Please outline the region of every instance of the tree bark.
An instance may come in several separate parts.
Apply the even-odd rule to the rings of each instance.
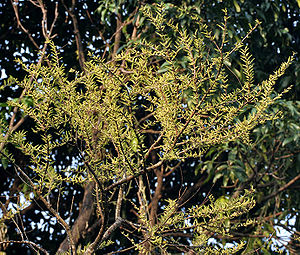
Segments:
[[[120,13],[118,13],[117,16],[117,22],[116,33],[114,42],[114,46],[112,56],[113,57],[115,56],[120,46],[121,37],[122,33],[121,29],[122,25],[122,17]]]
[[[87,230],[89,226],[88,225],[90,219],[94,211],[95,204],[94,201],[93,191],[95,186],[95,182],[90,182],[85,188],[85,190],[81,208],[79,215],[74,224],[72,227],[71,231],[74,243],[77,246],[79,240],[83,233]],[[67,236],[61,244],[57,252],[57,254],[62,254],[67,251],[69,250],[69,242]]]

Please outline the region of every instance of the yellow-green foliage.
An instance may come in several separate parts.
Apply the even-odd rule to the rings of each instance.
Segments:
[[[243,196],[233,199],[220,198],[216,200],[211,196],[210,196],[208,205],[203,204],[194,206],[185,211],[179,210],[178,205],[175,200],[167,200],[168,204],[159,218],[157,224],[153,227],[146,218],[142,217],[142,222],[140,231],[147,233],[147,239],[151,244],[152,250],[159,248],[161,252],[167,252],[168,248],[180,244],[172,235],[181,233],[190,234],[194,251],[204,254],[234,254],[243,248],[245,244],[242,242],[234,248],[222,249],[217,249],[213,247],[207,246],[208,239],[215,235],[219,235],[225,237],[230,237],[229,230],[233,230],[256,223],[250,219],[245,222],[231,223],[230,221],[240,216],[254,207],[255,202],[252,196],[253,190],[245,192]],[[136,246],[142,254],[146,254],[145,246],[142,244]]]
[[[207,27],[195,17],[194,20],[199,29],[193,34],[179,28],[176,22],[163,19],[164,8],[162,4],[155,13],[145,7],[144,13],[153,23],[157,30],[155,43],[145,41],[133,43],[110,62],[106,62],[98,56],[91,54],[84,71],[66,70],[52,42],[49,42],[52,52],[47,56],[49,64],[22,64],[29,76],[17,84],[25,90],[25,100],[9,102],[14,106],[18,106],[24,114],[29,116],[35,123],[34,131],[41,137],[41,144],[35,144],[26,138],[26,133],[21,131],[12,134],[9,141],[31,158],[31,168],[36,174],[35,182],[45,195],[63,181],[81,183],[92,177],[86,166],[69,166],[58,173],[53,166],[54,160],[51,156],[57,147],[67,144],[77,147],[105,189],[106,184],[118,181],[126,176],[139,174],[174,160],[181,161],[190,158],[200,157],[209,147],[239,139],[245,142],[250,142],[249,135],[254,126],[274,116],[266,116],[266,109],[282,95],[273,96],[273,87],[276,80],[281,76],[292,61],[292,56],[284,63],[265,81],[255,84],[254,79],[253,59],[242,39],[230,48],[226,43],[226,17],[221,27],[224,35],[217,41]],[[227,229],[240,227],[241,223],[232,225],[231,220],[246,212],[255,205],[250,193],[246,193],[243,197],[221,201],[210,199],[209,205],[197,205],[182,212],[176,202],[171,199],[154,226],[149,223],[147,214],[139,209],[141,226],[140,231],[144,233],[151,245],[135,244],[138,250],[149,249],[153,246],[165,251],[169,246],[178,245],[177,240],[167,233],[186,231],[193,234],[192,241],[195,250],[208,254],[232,254],[243,247],[243,244],[222,253],[207,246],[207,240],[213,234],[227,235]],[[228,63],[233,52],[240,54],[244,69],[245,83],[233,86],[228,83],[228,70],[224,63]],[[150,162],[149,155],[152,150],[159,156],[159,162]],[[154,141],[150,144],[145,138],[148,131],[153,133]],[[144,120],[137,116],[142,111],[151,117]],[[166,32],[170,29],[176,34],[176,38],[170,38]],[[185,59],[185,66],[180,64],[179,59]]]

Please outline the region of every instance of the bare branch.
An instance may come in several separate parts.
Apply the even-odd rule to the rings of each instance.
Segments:
[[[134,175],[127,176],[127,177],[120,180],[112,184],[104,189],[104,191],[107,191],[112,189],[124,183],[128,182],[133,179],[140,176],[141,174],[142,176],[145,172],[145,171],[141,171],[141,172]],[[152,170],[162,165],[163,161],[159,161],[159,162],[147,168],[146,167],[146,171],[148,171]]]
[[[44,204],[49,211],[53,214],[65,230],[68,236],[70,244],[71,250],[71,254],[76,254],[76,251],[73,239],[69,225],[64,221],[58,213],[52,206],[44,197],[36,186],[28,175],[12,160],[6,155],[2,152],[0,150],[0,154],[8,159],[15,168],[16,173],[19,178],[26,184],[34,190],[38,197]]]
[[[290,186],[296,182],[296,181],[300,179],[300,174],[299,174],[279,189],[271,194],[263,198],[262,201],[263,202],[272,198],[276,196],[280,193],[285,190]]]
[[[117,23],[115,35],[114,46],[112,54],[112,57],[113,59],[116,54],[120,46],[120,42],[122,33],[121,34],[122,24],[123,26],[122,21],[122,17],[120,13],[118,13],[117,16]]]
[[[65,0],[61,0],[62,3],[68,13],[72,19],[76,44],[78,52],[79,63],[82,70],[84,70],[85,57],[83,47],[81,35],[79,29],[78,21],[76,16],[74,12],[76,1],[74,0],[72,0],[72,4],[71,8],[68,8],[64,1]]]
[[[17,22],[19,28],[25,33],[26,33],[33,44],[38,50],[39,48],[39,47],[37,43],[35,41],[31,34],[23,25],[20,19],[18,9],[18,0],[11,0],[12,6],[14,10],[15,15]]]
[[[103,242],[103,241],[107,240],[112,233],[113,232],[118,228],[120,227],[123,222],[123,219],[120,217],[118,217],[115,221],[106,231],[103,236],[101,241]]]
[[[0,245],[3,244],[26,244],[30,246],[32,246],[39,250],[45,254],[49,255],[49,253],[44,249],[37,244],[31,241],[27,241],[23,240],[25,241],[8,240],[9,241],[0,241]]]

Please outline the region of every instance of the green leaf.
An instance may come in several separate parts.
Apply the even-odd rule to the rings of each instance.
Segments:
[[[137,152],[138,148],[138,140],[136,137],[132,139],[130,143],[131,147],[134,152]]]
[[[26,184],[24,184],[22,188],[22,191],[25,195],[29,190],[30,192],[30,187]]]
[[[227,164],[224,164],[220,166],[217,168],[218,173],[219,172],[220,172],[225,169],[229,167],[228,166]]]
[[[22,99],[22,103],[23,103],[29,107],[33,106],[33,101],[32,97],[26,96]]]
[[[241,10],[240,6],[239,5],[236,0],[234,0],[233,3],[237,12],[240,12]]]
[[[224,176],[223,179],[223,186],[226,187],[228,183],[229,179],[228,176]]]
[[[222,205],[227,203],[228,202],[228,198],[225,196],[221,196],[217,199],[216,199],[215,203],[218,204]]]
[[[224,223],[225,229],[226,227],[226,232],[229,232],[230,228],[230,219],[226,219]]]
[[[216,150],[216,147],[214,147],[210,148],[210,150],[206,153],[206,157],[208,157],[212,155]]]
[[[216,28],[215,33],[214,35],[217,40],[219,40],[220,31],[221,30],[217,29]]]
[[[269,233],[273,233],[274,232],[274,228],[271,224],[265,223],[264,226]]]
[[[244,169],[238,166],[233,166],[233,171],[236,178],[240,180],[239,181],[243,182],[246,181],[246,180],[248,177]]]
[[[214,183],[224,175],[222,173],[218,173],[214,176],[213,180],[213,184]]]
[[[288,137],[287,139],[286,137],[282,143],[282,146],[284,146],[288,144],[294,140],[294,137]]]
[[[195,175],[199,175],[197,174],[200,173],[200,171],[203,167],[203,162],[199,163],[195,168]]]
[[[1,163],[3,168],[6,169],[7,169],[9,161],[6,157],[2,157],[4,158],[1,158]]]
[[[228,157],[228,161],[232,161],[230,162],[235,161],[237,153],[237,148],[234,148],[234,149],[230,151]]]

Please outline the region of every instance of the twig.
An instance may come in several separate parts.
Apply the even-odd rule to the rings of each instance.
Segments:
[[[31,34],[23,25],[20,19],[18,9],[18,0],[11,0],[12,6],[15,13],[16,18],[18,26],[24,33],[26,33],[33,44],[38,50],[39,48],[39,47],[37,43],[35,41]]]
[[[120,180],[112,184],[104,189],[104,191],[107,191],[112,189],[126,182],[128,182],[133,179],[142,175],[146,173],[145,172],[152,170],[162,165],[163,161],[159,161],[159,162],[147,168],[146,167],[146,171],[142,171],[134,175],[127,176],[127,177]]]
[[[175,166],[171,168],[171,170],[163,175],[165,177],[169,176],[169,175],[175,171],[179,166],[180,168],[180,166],[182,162],[180,160]]]
[[[31,241],[27,241],[23,240],[25,241],[8,240],[6,241],[0,241],[0,245],[3,244],[11,243],[18,244],[26,244],[30,246],[32,246],[36,248],[46,254],[49,255],[49,253],[44,249],[37,244]]]
[[[0,144],[0,151],[2,151],[11,133],[15,131],[26,119],[28,116],[21,117],[15,125],[14,124],[17,115],[18,109],[18,107],[14,107],[13,110],[13,114],[10,121],[8,130],[6,134],[5,135],[4,140],[5,141]],[[46,51],[48,43],[47,42],[48,39],[52,39],[55,35],[52,36],[53,29],[57,20],[58,16],[58,4],[56,4],[55,11],[55,16],[50,28],[49,33],[45,28],[43,25],[42,28],[43,34],[46,40],[42,48],[41,53],[42,53],[40,58],[38,62],[38,66],[42,62],[44,58],[44,54]],[[18,26],[29,38],[30,40],[37,49],[40,50],[39,46],[34,39],[32,35],[23,25],[20,19],[18,8],[18,0],[11,0],[11,3],[14,11]],[[42,24],[46,25],[47,23],[47,13],[44,5],[42,1],[39,1],[39,5],[35,2],[33,1],[29,1],[32,3],[42,9],[43,17]],[[19,101],[23,98],[26,93],[26,89],[25,88],[19,98]],[[33,76],[31,76],[30,80],[30,84],[33,80]]]
[[[71,254],[76,254],[76,250],[69,225],[64,221],[58,213],[58,212],[54,210],[51,204],[42,196],[41,192],[37,189],[35,185],[29,176],[12,160],[6,155],[2,152],[0,150],[0,154],[1,154],[8,159],[15,168],[16,173],[21,180],[33,189],[39,198],[44,204],[49,211],[53,214],[65,230],[68,236],[70,244],[71,250]],[[19,175],[21,174],[26,180],[26,181]]]
[[[262,201],[263,202],[269,199],[274,197],[286,189],[298,180],[300,179],[300,174],[298,175],[294,178],[279,189],[271,194],[263,198]]]
[[[78,21],[76,16],[74,12],[76,1],[74,0],[72,0],[72,4],[71,8],[68,8],[64,1],[65,0],[61,0],[61,1],[67,12],[71,17],[73,22],[74,33],[78,52],[79,63],[82,70],[84,70],[85,56],[84,54],[82,40],[81,35],[79,29]]]

